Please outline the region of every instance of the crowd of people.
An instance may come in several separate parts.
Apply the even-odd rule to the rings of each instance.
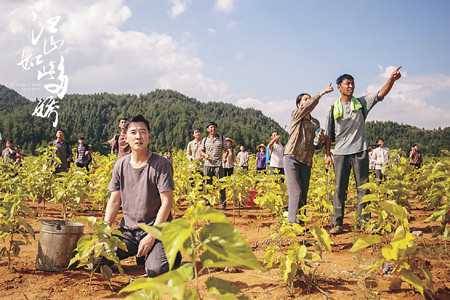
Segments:
[[[312,97],[307,93],[300,94],[296,99],[295,108],[291,113],[289,137],[286,145],[281,144],[279,132],[272,131],[268,145],[262,144],[257,146],[255,170],[259,172],[269,172],[275,175],[284,173],[288,194],[288,222],[303,224],[297,216],[301,208],[306,204],[311,172],[315,150],[325,147],[325,163],[329,166],[334,166],[336,188],[333,200],[333,210],[331,234],[343,233],[344,211],[350,173],[353,169],[357,187],[369,181],[369,154],[365,128],[365,121],[370,110],[385,98],[401,75],[399,67],[394,70],[385,84],[377,93],[356,98],[353,94],[355,87],[354,79],[351,75],[345,74],[337,78],[336,82],[340,95],[328,110],[323,130],[318,120],[311,115],[322,97],[334,91],[331,83],[323,90]],[[151,226],[172,220],[171,211],[173,203],[174,180],[173,159],[170,151],[165,158],[148,150],[148,145],[152,136],[148,121],[141,115],[128,119],[122,117],[119,121],[120,133],[114,135],[110,141],[112,153],[118,157],[113,170],[108,190],[112,193],[106,207],[105,221],[112,226],[121,207],[123,215],[118,227],[124,236],[118,237],[125,242],[128,252],[118,249],[117,253],[120,259],[136,255],[138,264],[143,264],[149,277],[153,277],[169,271],[169,265],[162,243],[141,229],[137,223],[144,223]],[[249,170],[249,156],[244,144],[239,146],[239,151],[234,150],[235,140],[218,133],[218,124],[210,121],[206,126],[207,135],[202,140],[200,128],[193,129],[193,140],[188,143],[185,155],[189,161],[189,172],[207,176],[204,184],[211,184],[214,176],[218,179],[232,175],[234,169]],[[61,161],[54,165],[57,173],[67,171],[72,160],[71,146],[64,139],[64,131],[60,129],[56,133],[56,139],[49,144],[56,148],[55,153]],[[375,171],[377,183],[385,179],[383,175],[383,167],[389,162],[389,149],[385,147],[384,141],[381,137],[377,142],[377,146],[370,154],[370,163]],[[79,137],[75,161],[77,166],[89,169],[89,158],[92,153],[92,148],[85,144],[84,137]],[[360,227],[371,215],[361,213],[367,203],[361,203],[361,198],[369,192],[365,189],[358,188],[358,201],[357,208]],[[2,153],[3,162],[16,158],[18,150],[13,147],[12,141],[7,141],[6,146]],[[416,144],[410,152],[411,165],[418,167],[422,164],[422,155]],[[226,210],[225,190],[221,188],[219,205],[222,210]],[[104,264],[113,264],[103,259],[95,263]],[[175,266],[180,264],[182,257],[178,254]]]

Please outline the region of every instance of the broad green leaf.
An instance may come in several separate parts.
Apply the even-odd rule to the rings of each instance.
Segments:
[[[349,251],[353,253],[356,252],[358,252],[374,244],[380,243],[382,242],[380,236],[378,235],[373,235],[362,238],[359,238],[352,247]]]
[[[408,222],[406,216],[406,209],[403,207],[391,201],[386,201],[384,202],[379,202],[380,206],[387,211],[403,224],[408,224]]]
[[[227,260],[236,264],[250,267],[255,269],[262,270],[262,268],[258,261],[246,242],[235,228],[230,223],[212,223],[199,231],[199,237],[201,242],[204,247],[222,259]]]
[[[193,214],[193,216],[195,220],[207,220],[222,223],[229,223],[229,221],[225,215],[221,212],[209,206],[198,206],[194,209]]]
[[[211,277],[206,281],[206,284],[208,288],[209,293],[210,293],[216,296],[220,299],[228,299],[232,300],[243,299],[236,296],[241,292],[239,288],[234,285],[230,282],[219,278]]]
[[[21,217],[19,220],[19,223],[23,225],[33,238],[34,240],[35,238],[35,236],[34,231],[32,227],[25,219],[26,218]]]
[[[310,231],[318,242],[329,252],[331,252],[331,244],[329,236],[327,232],[323,228],[316,226],[318,225],[313,225],[312,227],[311,225]]]
[[[111,267],[107,265],[103,265],[99,268],[101,269],[101,273],[105,279],[106,279],[108,280],[109,282],[112,277],[112,273],[113,275]]]
[[[383,256],[386,260],[387,261],[398,260],[398,250],[393,248],[392,247],[391,245],[387,245],[382,248],[382,252]]]
[[[273,264],[273,261],[276,253],[280,248],[279,246],[275,245],[270,245],[266,250],[264,257],[264,264],[267,266],[264,266],[268,269],[272,268]]]
[[[216,268],[233,267],[241,265],[236,262],[231,261],[223,259],[214,254],[211,251],[207,250],[200,255],[200,259],[203,267],[218,267]]]
[[[413,273],[410,270],[402,269],[401,274],[401,279],[410,284],[423,295],[423,291],[424,287],[423,282]]]
[[[147,225],[140,227],[151,234],[155,233],[159,234],[159,238],[163,243],[167,257],[169,262],[170,268],[172,268],[178,251],[182,250],[184,251],[183,245],[186,240],[190,238],[191,234],[189,224],[187,220],[181,218],[164,224],[162,229],[160,233],[156,228]],[[139,224],[140,226],[143,224]]]

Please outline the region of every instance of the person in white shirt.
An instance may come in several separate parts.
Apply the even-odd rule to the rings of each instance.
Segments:
[[[378,185],[380,184],[382,180],[386,180],[385,176],[383,175],[384,171],[383,166],[384,166],[388,163],[389,159],[389,148],[384,147],[384,141],[381,137],[377,141],[377,145],[378,143],[379,147],[373,150],[373,152],[372,157],[375,163],[375,167],[376,183]]]
[[[278,174],[284,174],[283,156],[284,154],[284,147],[279,141],[280,136],[279,135],[277,131],[273,131],[271,135],[272,141],[268,144],[268,148],[270,149],[270,172],[272,175],[276,175],[275,169],[279,170]]]
[[[247,151],[245,151],[245,148],[242,144],[240,147],[240,152],[238,153],[236,158],[237,158],[239,165],[239,167],[241,167],[246,170],[248,170],[249,165],[248,164],[249,159],[249,155]]]

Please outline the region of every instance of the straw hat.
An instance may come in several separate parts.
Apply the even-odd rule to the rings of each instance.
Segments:
[[[231,144],[232,147],[235,143],[235,139],[234,141],[232,138],[227,138],[229,137],[225,138],[225,140],[230,142]]]
[[[256,147],[257,151],[260,151],[261,146],[262,147],[267,148],[264,144],[261,144]]]

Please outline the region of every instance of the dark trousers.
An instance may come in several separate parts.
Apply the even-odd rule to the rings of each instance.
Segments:
[[[152,248],[148,254],[143,257],[137,257],[136,260],[138,264],[144,264],[146,273],[150,277],[155,277],[169,271],[169,265],[164,248],[163,244],[160,240],[156,240]],[[118,231],[121,231],[124,237],[117,236],[127,245],[128,252],[120,249],[116,249],[116,253],[120,260],[136,255],[138,251],[138,247],[140,242],[148,233],[140,229],[135,230],[131,230],[120,227]],[[179,266],[181,262],[181,255],[179,251],[175,260],[174,267],[175,268]]]
[[[231,176],[233,174],[233,170],[235,169],[232,168],[224,168],[224,176]]]
[[[278,174],[285,174],[284,172],[284,168],[282,168],[270,167],[270,174],[273,175],[277,175],[277,173],[275,171],[276,169],[279,170]]]
[[[289,223],[295,223],[302,224],[302,222],[298,219],[299,209],[304,206],[307,202],[307,197],[311,173],[311,167],[305,164],[301,163],[291,154],[288,154],[283,156],[285,177],[288,193],[288,219]]]
[[[205,180],[205,184],[212,184],[212,177],[216,177],[218,179],[224,177],[224,170],[222,166],[214,167],[208,166],[204,166],[204,170],[203,174],[204,176],[208,176],[211,178]],[[226,208],[226,204],[225,202],[226,198],[226,194],[224,189],[220,189],[220,204],[221,208]]]
[[[90,164],[86,163],[85,164],[81,163],[78,163],[77,161],[76,165],[81,168],[86,168],[86,169],[89,173],[89,169],[88,165]]]
[[[378,169],[375,170],[375,171],[376,183],[378,185],[380,185],[381,181],[386,180],[386,176],[382,174],[382,170]]]
[[[367,151],[363,151],[358,153],[349,155],[334,155],[334,160],[335,182],[336,187],[333,202],[333,208],[332,225],[342,225],[344,216],[345,206],[351,168],[353,171],[357,187],[369,182],[369,160]],[[360,225],[367,219],[370,218],[370,214],[366,214],[362,215],[363,208],[369,204],[368,202],[361,204],[361,198],[370,192],[366,189],[358,188],[358,200],[357,209]]]

